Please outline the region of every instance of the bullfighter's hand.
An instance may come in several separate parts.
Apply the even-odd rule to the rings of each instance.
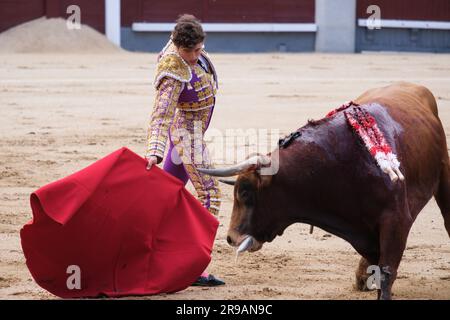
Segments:
[[[146,169],[149,170],[151,169],[154,164],[157,164],[158,160],[156,156],[149,156],[145,158],[147,159],[147,164]]]

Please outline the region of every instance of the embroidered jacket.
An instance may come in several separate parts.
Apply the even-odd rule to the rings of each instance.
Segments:
[[[191,67],[178,55],[172,42],[170,40],[159,56],[154,84],[156,91],[157,89],[154,107],[149,126],[148,135],[148,139],[147,156],[158,156],[158,163],[162,161],[167,141],[169,129],[172,124],[176,109],[186,112],[194,112],[213,107],[215,102],[215,97],[217,89],[217,76],[213,66],[205,51],[202,52],[200,63],[193,67]],[[189,121],[188,116],[185,121]]]

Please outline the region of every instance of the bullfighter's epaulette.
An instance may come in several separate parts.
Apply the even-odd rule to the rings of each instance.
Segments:
[[[297,131],[294,132],[283,138],[279,139],[278,144],[279,148],[285,148],[293,142],[297,137],[301,136],[301,132]]]
[[[162,56],[158,62],[154,84],[155,88],[158,88],[161,81],[164,77],[169,77],[185,83],[189,82],[192,77],[191,69],[183,59],[179,55],[174,52],[170,52]]]

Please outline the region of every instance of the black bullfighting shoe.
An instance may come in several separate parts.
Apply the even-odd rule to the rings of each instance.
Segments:
[[[226,283],[225,282],[215,277],[214,275],[210,274],[207,276],[199,276],[196,281],[191,285],[194,286],[203,286],[208,287],[224,285]]]

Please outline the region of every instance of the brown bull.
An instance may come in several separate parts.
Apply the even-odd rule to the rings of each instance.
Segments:
[[[227,240],[233,246],[241,246],[241,250],[255,251],[260,249],[263,243],[271,241],[291,224],[299,222],[317,226],[348,241],[362,257],[356,272],[357,285],[362,290],[365,286],[366,272],[368,265],[378,265],[381,272],[381,286],[378,291],[378,299],[390,299],[392,285],[397,275],[397,270],[405,248],[409,231],[418,214],[434,195],[444,218],[446,229],[450,236],[450,184],[449,161],[445,134],[438,113],[436,102],[431,92],[424,87],[407,83],[398,83],[385,87],[369,90],[354,101],[363,107],[371,105],[369,112],[376,120],[379,127],[401,163],[400,170],[406,179],[393,181],[376,164],[372,157],[349,127],[342,112],[324,120],[309,123],[298,130],[300,134],[287,147],[277,149],[269,155],[251,159],[230,168],[220,169],[201,169],[205,173],[216,176],[239,175],[235,183],[233,210]],[[275,154],[279,162],[278,172],[273,175],[261,175],[262,168],[275,159]]]

